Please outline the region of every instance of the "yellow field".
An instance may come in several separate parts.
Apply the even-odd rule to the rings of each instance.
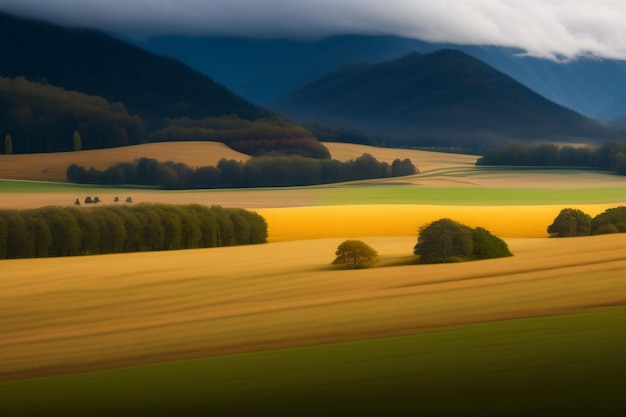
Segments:
[[[455,206],[433,205],[347,205],[341,206],[300,207],[280,208],[260,208],[254,210],[266,219],[269,225],[269,241],[281,241],[338,237],[381,236],[417,236],[417,229],[426,224],[444,217],[450,218],[472,227],[483,227],[500,237],[548,237],[546,229],[564,207],[551,205],[527,206]],[[575,206],[592,216],[616,205],[596,204],[594,205],[581,205]]]
[[[589,307],[626,303],[626,235],[609,235],[585,238],[543,239],[546,228],[563,207],[552,205],[516,206],[375,205],[319,206],[321,187],[268,190],[163,192],[150,190],[131,190],[135,202],[220,204],[254,209],[269,221],[269,245],[182,251],[0,261],[0,380],[57,374],[193,357],[413,333],[451,325],[561,313]],[[471,226],[481,226],[506,239],[515,257],[450,265],[412,265],[418,227],[446,216]],[[243,160],[247,156],[230,154],[221,144],[185,144],[188,160],[173,151],[182,144],[154,144],[160,153],[147,154],[144,144],[140,155],[129,158],[129,148],[120,148],[118,155],[94,150],[94,164],[74,160],[73,153],[60,157],[8,155],[0,157],[0,178],[52,177],[61,175],[69,163],[76,162],[102,169],[114,162],[143,156],[174,160],[192,165],[206,165],[203,158],[231,157]],[[380,160],[410,157],[422,170],[469,169],[475,157],[402,150],[384,150],[356,145],[327,144],[336,159],[352,159],[367,151]],[[418,186],[435,186],[453,181],[471,187],[497,186],[563,188],[571,186],[555,175],[494,177],[453,177],[448,173],[427,178],[402,178]],[[382,259],[377,268],[355,271],[339,270],[330,266],[337,245],[349,237],[361,238],[378,251]],[[38,207],[51,204],[70,205],[78,195],[17,193],[0,194],[0,207]],[[579,187],[619,184],[613,177],[582,173],[575,178]],[[592,215],[618,204],[592,204],[575,206]],[[114,196],[100,194],[105,203]]]

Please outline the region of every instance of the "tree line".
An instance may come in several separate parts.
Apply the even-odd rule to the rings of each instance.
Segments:
[[[618,233],[626,233],[626,207],[621,206],[608,209],[592,218],[590,215],[578,209],[567,208],[562,210],[547,228],[547,232],[553,237],[568,237],[585,236]]]
[[[264,218],[256,213],[238,208],[224,208],[220,206],[148,204],[140,204],[136,206],[105,206],[86,208],[52,206],[26,210],[0,210],[0,259],[68,256],[147,251],[203,248],[265,243],[267,239],[267,224]]]
[[[392,177],[415,174],[418,170],[409,159],[396,159],[390,164],[378,161],[371,154],[364,154],[354,160],[343,162],[332,160],[309,158],[298,156],[267,156],[251,159],[245,162],[221,159],[216,166],[193,168],[183,163],[163,162],[149,158],[141,158],[133,162],[119,163],[103,171],[72,164],[67,169],[66,174],[69,182],[114,185],[130,184],[156,186],[168,189],[212,188],[239,188],[293,186],[302,186],[355,180]]]
[[[620,175],[626,175],[626,142],[610,141],[597,148],[593,149],[585,147],[564,146],[560,147],[552,144],[531,145],[511,144],[501,148],[487,151],[484,156],[477,160],[477,165],[534,166],[569,167],[586,167],[612,171]]]

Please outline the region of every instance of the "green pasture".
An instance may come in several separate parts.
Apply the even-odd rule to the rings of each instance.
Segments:
[[[626,201],[626,177],[624,177],[624,187],[544,189],[520,188],[495,188],[466,186],[462,187],[427,187],[402,183],[400,179],[371,180],[348,183],[303,187],[214,190],[195,190],[163,191],[163,193],[210,193],[227,191],[237,193],[253,191],[259,192],[258,198],[263,199],[262,191],[270,192],[276,190],[304,189],[311,193],[317,205],[399,204],[470,205],[531,205],[620,203]],[[5,192],[42,193],[67,192],[83,193],[89,190],[114,193],[124,189],[139,192],[150,187],[116,187],[24,181],[0,180],[0,195]],[[446,176],[459,178],[488,176],[505,174],[522,175],[526,172],[536,172],[536,170],[518,170],[491,168],[460,168],[441,170],[419,175],[425,178],[435,175],[439,177]],[[576,181],[576,170],[549,170],[563,176],[564,180]]]
[[[626,202],[626,187],[614,188],[582,189],[526,189],[504,188],[422,188],[418,186],[405,185],[365,186],[356,187],[329,188],[320,193],[319,205],[376,204],[424,204],[447,205],[527,205],[582,204]]]
[[[165,363],[137,367],[0,383],[0,414],[8,416],[119,416],[123,415],[170,416],[423,416],[455,415],[500,416],[558,415],[607,416],[625,415],[626,363],[624,356],[626,341],[626,306],[589,310],[573,314],[495,322],[443,329],[439,331],[408,336],[331,344]]]
[[[73,184],[49,182],[9,180],[0,179],[0,193],[52,193],[81,192],[85,190],[119,190],[119,188],[113,188],[104,186],[96,185]]]

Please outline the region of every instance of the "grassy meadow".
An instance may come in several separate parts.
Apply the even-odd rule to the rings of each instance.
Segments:
[[[141,202],[218,204],[253,209],[268,220],[270,244],[254,246],[61,258],[0,260],[0,413],[10,415],[286,415],[529,415],[618,415],[626,408],[621,396],[624,386],[623,346],[626,341],[626,234],[548,240],[545,229],[563,207],[576,207],[592,215],[626,203],[626,179],[592,171],[482,169],[471,167],[473,156],[372,148],[358,145],[326,144],[336,158],[351,159],[367,151],[380,160],[410,157],[422,172],[416,176],[322,186],[275,189],[163,191],[151,189],[93,187],[41,182],[0,181],[0,207],[26,208],[52,204],[69,205],[87,195],[99,195],[105,204],[112,204],[114,194]],[[443,216],[473,226],[482,226],[505,239],[515,257],[447,265],[416,265],[412,251],[419,227]],[[378,251],[381,259],[375,268],[353,271],[330,266],[337,245],[347,238],[359,237]],[[5,174],[16,170],[9,154],[0,160],[0,177],[18,179]],[[172,159],[194,165],[176,153],[179,143],[161,150]],[[41,172],[40,164],[29,169]]]
[[[623,395],[623,378],[626,368],[622,359],[626,311],[622,306],[572,314],[478,324],[414,335],[338,343],[172,362],[0,384],[3,405],[14,416],[49,415],[77,416],[92,415],[193,416],[208,415],[231,416],[298,416],[463,415],[537,415],[600,416],[619,415],[626,411],[626,405],[618,399]]]

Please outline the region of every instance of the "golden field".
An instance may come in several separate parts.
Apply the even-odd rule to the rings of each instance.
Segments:
[[[83,257],[2,261],[3,278],[0,282],[0,340],[0,379],[11,379],[246,351],[413,333],[452,325],[563,313],[596,306],[626,303],[626,255],[623,250],[626,234],[583,238],[559,239],[506,239],[515,257],[458,264],[436,265],[411,265],[414,238],[391,237],[363,238],[382,256],[378,267],[365,270],[339,270],[329,266],[340,239],[281,242],[255,246]]]
[[[253,209],[268,220],[270,244],[198,250],[0,261],[0,380],[66,373],[194,357],[414,333],[452,325],[563,313],[585,308],[626,303],[626,234],[566,239],[546,239],[545,229],[564,206],[551,204],[517,205],[363,204],[324,205],[330,186],[279,189],[192,191],[122,190],[119,197],[131,192],[135,202],[219,204]],[[582,172],[571,177],[547,173],[536,175],[467,175],[477,157],[327,143],[335,159],[352,159],[367,151],[382,161],[408,157],[423,171],[421,175],[379,182],[400,182],[415,187],[494,187],[562,189],[623,186],[624,178]],[[73,162],[102,169],[114,163],[144,156],[196,165],[207,165],[202,158],[245,158],[218,144],[140,144],[138,154],[127,153],[132,147],[90,152],[92,156],[77,161],[72,155],[0,155],[0,178],[42,179],[60,175]],[[417,227],[446,216],[471,226],[481,226],[506,239],[515,257],[449,265],[413,265],[412,249],[417,237]],[[331,268],[336,246],[348,237],[361,238],[377,250],[382,258],[376,268],[353,271]],[[0,194],[0,207],[26,208],[54,204],[69,205],[80,196],[69,192],[40,194],[15,192]],[[592,216],[620,203],[576,205]],[[107,203],[117,191],[108,191],[99,196]]]

